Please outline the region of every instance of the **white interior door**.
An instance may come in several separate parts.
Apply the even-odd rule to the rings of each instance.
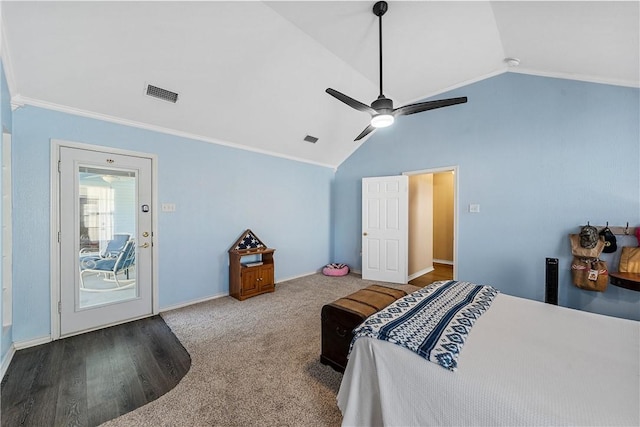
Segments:
[[[152,207],[151,159],[147,158],[74,148],[60,147],[59,157],[60,201],[60,300],[59,307],[61,337],[114,324],[152,314]]]
[[[375,280],[396,283],[407,283],[408,214],[408,176],[398,176],[363,178],[362,184],[362,279]]]

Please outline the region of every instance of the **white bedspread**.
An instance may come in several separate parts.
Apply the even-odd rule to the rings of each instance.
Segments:
[[[499,294],[491,307],[475,324],[459,357],[457,373],[425,360],[409,350],[387,342],[368,338],[358,339],[353,348],[338,395],[338,405],[343,414],[343,426],[409,426],[586,425],[608,426],[617,425],[640,426],[640,322],[608,317]]]

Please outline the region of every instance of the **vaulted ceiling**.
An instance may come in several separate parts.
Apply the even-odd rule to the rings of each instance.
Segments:
[[[378,61],[378,18],[371,12],[374,1],[196,2],[46,2],[2,2],[2,55],[14,105],[35,105],[216,142],[335,168],[364,141],[352,141],[369,122],[369,115],[353,110],[325,93],[328,86],[368,104],[376,98],[379,92]],[[398,107],[508,70],[517,72],[640,87],[640,14],[638,1],[547,1],[531,2],[509,1],[451,1],[391,2],[383,21],[384,63],[384,92]],[[148,83],[180,94],[175,104],[144,95]],[[520,58],[520,66],[510,69],[503,59],[510,57]],[[315,144],[303,141],[306,134],[320,138]],[[393,126],[403,126],[400,117]]]

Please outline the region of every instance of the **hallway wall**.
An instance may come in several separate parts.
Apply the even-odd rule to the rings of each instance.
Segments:
[[[434,226],[433,207],[433,174],[409,175],[409,222],[408,251],[408,276],[410,277],[414,274],[420,272],[425,273],[433,269],[433,230]]]
[[[434,173],[433,178],[433,259],[439,262],[453,263],[454,259],[454,176],[452,172]]]

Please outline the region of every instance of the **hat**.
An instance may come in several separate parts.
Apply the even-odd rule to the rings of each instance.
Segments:
[[[600,231],[599,235],[604,237],[605,242],[605,246],[603,250],[604,253],[611,253],[616,252],[617,248],[617,244],[615,235],[612,232],[607,226]]]
[[[599,238],[597,228],[593,226],[588,225],[581,227],[580,238],[580,243],[581,247],[589,249],[594,248],[597,244]]]

